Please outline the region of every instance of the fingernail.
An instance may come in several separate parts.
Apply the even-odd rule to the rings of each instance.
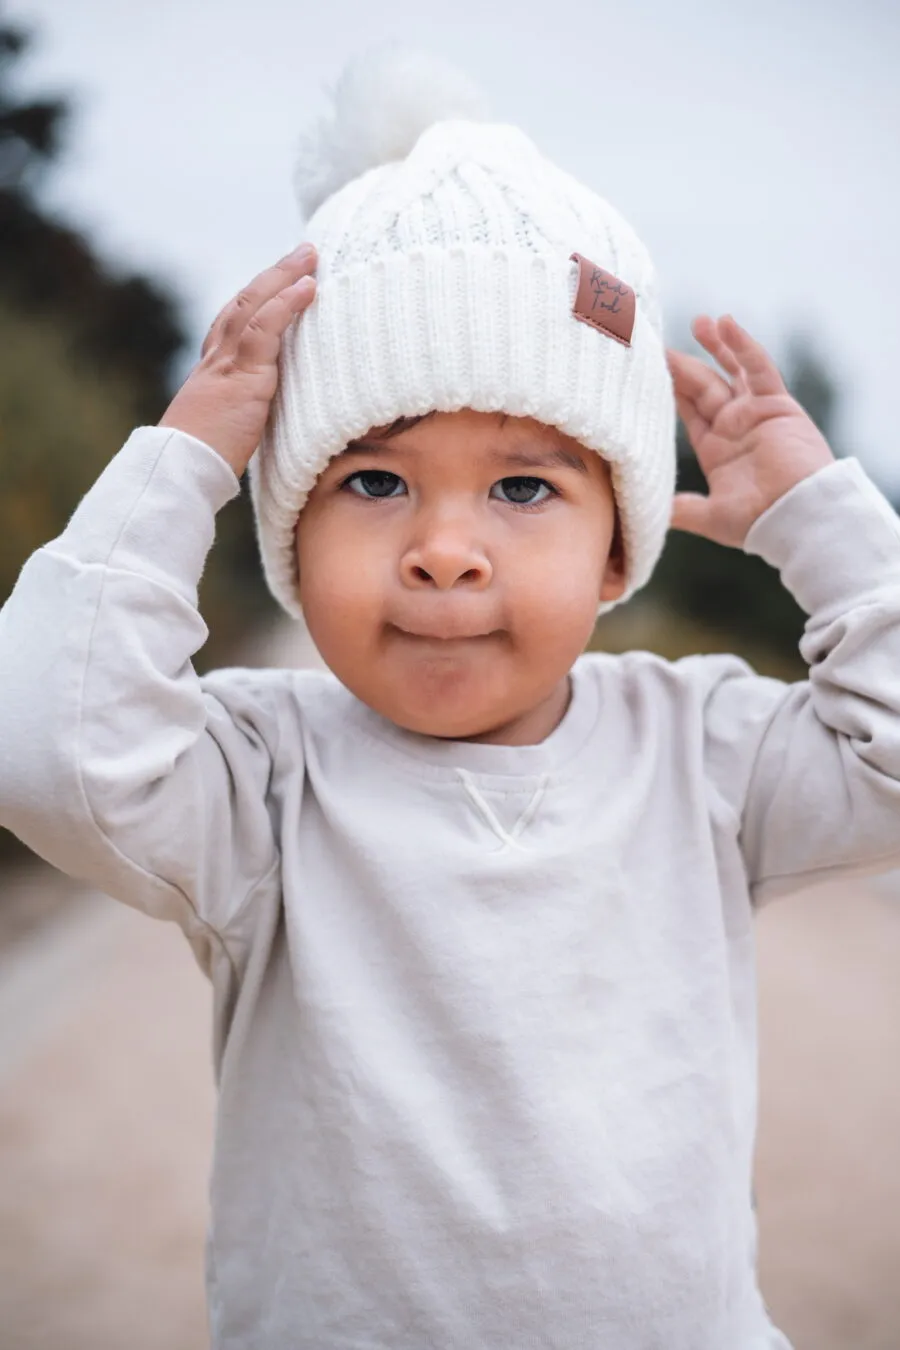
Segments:
[[[314,278],[306,276],[293,283],[289,290],[301,295],[314,290],[316,284]]]
[[[314,251],[313,245],[306,243],[298,246],[282,257],[279,261],[281,263],[292,261],[301,261],[305,258],[312,255]]]

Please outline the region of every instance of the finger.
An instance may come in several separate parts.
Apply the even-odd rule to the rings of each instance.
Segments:
[[[730,315],[724,315],[719,323],[719,330],[722,338],[744,371],[748,389],[755,395],[765,395],[786,392],[786,387],[778,367],[764,347],[758,342]]]
[[[708,538],[711,519],[710,497],[697,493],[682,492],[676,494],[673,500],[670,524],[672,528]]]
[[[733,398],[733,389],[723,377],[706,362],[697,357],[683,353],[670,351],[668,364],[673,375],[676,397],[689,399],[708,422],[713,422],[720,409]]]
[[[214,345],[234,350],[244,328],[259,308],[284,289],[315,270],[317,258],[314,246],[303,244],[257,276],[226,304],[212,325],[202,350],[203,355]]]
[[[710,428],[710,423],[703,415],[692,400],[676,393],[676,405],[677,411],[686,429],[691,445],[696,449],[708,433]]]
[[[315,270],[316,257],[312,246],[304,245],[261,273],[226,306],[219,336],[219,345],[233,350],[240,341],[244,330],[261,308],[282,291]]]
[[[250,369],[265,365],[272,365],[276,362],[285,331],[293,319],[308,307],[315,295],[316,285],[314,278],[305,275],[264,303],[248,321],[241,335],[234,357],[235,362],[239,367]]]
[[[738,359],[719,332],[719,323],[706,314],[695,317],[691,327],[692,332],[697,340],[732,377],[735,383],[731,388],[732,393],[741,391],[745,386],[744,372]]]
[[[692,399],[711,421],[718,409],[735,395],[729,382],[707,362],[684,351],[676,351],[669,348],[667,355],[668,366],[671,371],[676,393]]]

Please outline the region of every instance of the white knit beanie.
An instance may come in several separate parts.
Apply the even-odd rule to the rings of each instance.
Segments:
[[[458,71],[421,52],[388,43],[349,63],[333,92],[333,111],[302,139],[295,184],[307,222],[302,235],[318,248],[317,294],[309,308],[287,329],[279,360],[279,384],[265,433],[248,466],[258,541],[268,586],[287,614],[301,619],[294,531],[298,514],[323,467],[353,439],[404,416],[466,408],[529,416],[558,429],[609,460],[624,544],[627,598],[648,580],[666,538],[675,481],[675,408],[652,262],[635,232],[611,205],[544,157],[520,128],[487,120],[481,96]]]

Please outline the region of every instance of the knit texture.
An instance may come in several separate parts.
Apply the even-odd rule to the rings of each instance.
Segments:
[[[303,231],[318,249],[317,296],[307,311],[287,329],[280,356],[279,383],[266,431],[248,467],[258,540],[268,586],[286,612],[301,618],[294,530],[298,515],[321,470],[352,439],[402,416],[463,409],[528,416],[559,429],[608,460],[620,515],[626,562],[625,600],[649,578],[665,541],[675,480],[675,410],[653,265],[637,234],[611,205],[544,157],[522,130],[510,124],[451,117],[427,125],[404,158],[366,169],[323,200]],[[572,313],[579,275],[574,250],[629,284],[637,294],[637,310],[630,348],[576,319]]]

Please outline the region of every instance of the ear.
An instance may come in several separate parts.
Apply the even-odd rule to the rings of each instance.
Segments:
[[[618,512],[617,510],[613,536],[601,583],[599,601],[603,603],[618,600],[626,589],[626,571],[624,545]]]

